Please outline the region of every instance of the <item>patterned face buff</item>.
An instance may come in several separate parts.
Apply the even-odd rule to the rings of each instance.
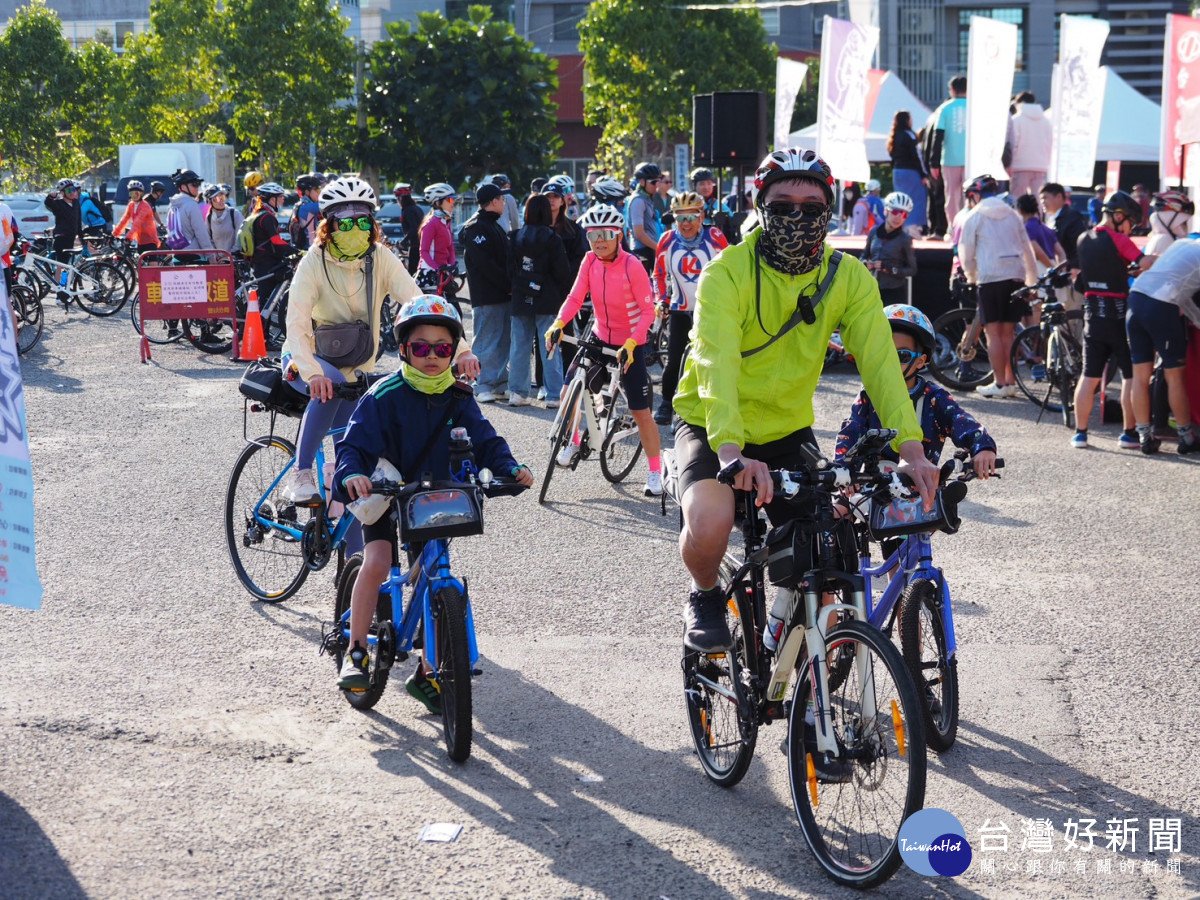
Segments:
[[[763,232],[758,244],[763,258],[770,267],[789,275],[806,274],[819,266],[828,226],[832,213],[832,207],[821,204],[822,212],[815,214],[803,209],[814,204],[795,205],[791,212],[783,215],[773,214],[769,208],[760,209]]]

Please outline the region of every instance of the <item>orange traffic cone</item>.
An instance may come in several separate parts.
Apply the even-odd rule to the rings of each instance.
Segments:
[[[267,356],[263,326],[256,289],[251,288],[248,293],[248,308],[243,333],[243,337],[239,359],[243,361],[257,360]]]

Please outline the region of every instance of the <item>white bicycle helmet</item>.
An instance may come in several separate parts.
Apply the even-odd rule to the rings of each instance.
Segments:
[[[577,223],[582,229],[595,228],[614,228],[624,230],[625,220],[623,214],[613,206],[601,203],[591,206],[580,218]]]
[[[872,178],[865,183],[864,187],[867,193],[881,190],[881,184],[879,180]]]
[[[373,211],[377,206],[375,193],[369,184],[356,176],[350,176],[337,178],[327,184],[322,190],[319,196],[319,209],[321,214],[325,215],[338,206],[349,203],[367,204]]]
[[[546,191],[553,191],[564,196],[571,193],[575,190],[575,183],[570,177],[564,174],[560,174],[549,178],[543,188]]]
[[[819,184],[824,192],[827,203],[833,203],[833,177],[829,165],[813,151],[802,147],[790,147],[780,150],[776,150],[765,157],[756,171],[753,180],[756,204],[760,206],[768,187],[776,181],[798,178],[809,179]]]
[[[591,189],[592,197],[601,203],[610,203],[622,200],[627,196],[628,191],[617,179],[610,175],[605,175],[597,179]]]
[[[910,214],[915,206],[910,196],[902,192],[896,191],[887,195],[884,201],[885,209],[898,209]]]
[[[60,179],[55,186],[55,191],[62,193],[69,191],[77,190],[77,184],[75,180],[69,177]]]
[[[280,184],[273,182],[268,182],[259,186],[258,191],[258,196],[268,199],[272,197],[283,197],[286,193],[285,189]]]
[[[424,195],[425,201],[431,205],[450,198],[457,198],[457,195],[453,187],[447,183],[435,183],[428,186],[424,189]]]
[[[140,180],[132,179],[126,184],[127,191],[134,191],[134,190],[145,193],[145,189],[143,184]]]

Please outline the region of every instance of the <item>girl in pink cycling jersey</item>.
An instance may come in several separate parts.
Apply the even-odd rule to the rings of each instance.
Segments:
[[[437,272],[441,267],[456,265],[456,253],[451,225],[457,195],[451,185],[444,183],[435,183],[425,188],[425,199],[430,205],[430,211],[421,225],[419,231],[419,263],[416,278],[418,286],[429,293],[440,293]]]
[[[648,458],[649,469],[645,489],[646,496],[659,496],[662,492],[660,436],[650,410],[652,392],[644,355],[647,336],[654,318],[654,306],[650,279],[641,261],[620,247],[624,226],[624,216],[611,205],[597,204],[588,209],[578,223],[584,230],[590,249],[584,258],[573,286],[559,311],[555,322],[545,335],[548,349],[557,341],[565,322],[574,318],[590,293],[595,317],[594,333],[603,345],[620,352],[619,360],[623,365],[621,384]],[[571,445],[564,449],[558,460],[559,465],[569,466],[579,450],[580,435],[577,431]]]

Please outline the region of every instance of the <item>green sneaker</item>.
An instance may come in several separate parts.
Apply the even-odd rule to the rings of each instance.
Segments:
[[[338,688],[345,691],[358,692],[366,691],[370,686],[369,656],[367,650],[356,644],[345,656],[339,675]]]
[[[440,688],[435,680],[430,678],[424,673],[422,664],[418,663],[416,672],[406,680],[405,684],[407,692],[424,705],[431,714],[441,715]]]

